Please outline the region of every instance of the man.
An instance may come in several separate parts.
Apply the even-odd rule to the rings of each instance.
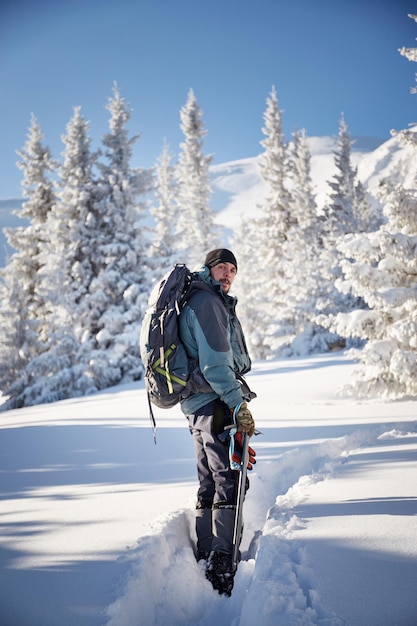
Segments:
[[[197,559],[207,559],[207,577],[218,592],[230,596],[233,586],[234,573],[232,564],[233,534],[237,492],[237,472],[231,469],[229,457],[230,427],[236,424],[239,432],[245,432],[252,436],[255,430],[255,424],[246,402],[255,397],[241,377],[250,370],[251,364],[241,326],[235,312],[237,299],[228,294],[237,273],[237,262],[233,253],[226,249],[217,249],[208,253],[204,265],[196,274],[202,283],[200,288],[193,291],[180,316],[180,334],[190,357],[197,360],[200,369],[209,387],[203,391],[192,394],[181,402],[181,407],[188,419],[196,450],[199,485],[196,509]],[[254,453],[251,448],[252,463]]]

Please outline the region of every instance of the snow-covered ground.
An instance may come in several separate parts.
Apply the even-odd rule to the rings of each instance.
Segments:
[[[249,382],[259,395],[251,404],[261,435],[254,439],[258,462],[251,474],[251,488],[246,498],[243,554],[231,599],[219,596],[209,585],[193,556],[193,525],[196,479],[193,443],[179,409],[157,411],[157,446],[153,442],[143,384],[118,387],[90,397],[0,413],[0,626],[213,626],[347,625],[352,626],[415,626],[417,622],[417,402],[353,402],[336,395],[339,388],[349,380],[354,366],[346,355],[339,353],[308,358],[255,363]]]

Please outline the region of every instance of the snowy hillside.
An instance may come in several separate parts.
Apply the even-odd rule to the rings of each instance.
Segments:
[[[249,383],[259,393],[252,410],[262,434],[254,440],[258,461],[251,476],[251,488],[246,498],[243,554],[231,599],[219,596],[207,582],[193,555],[193,518],[197,485],[193,443],[180,409],[157,411],[157,446],[153,444],[146,397],[141,383],[117,387],[93,396],[2,413],[0,424],[1,515],[0,520],[0,626],[342,626],[415,626],[417,613],[417,427],[415,402],[351,402],[337,395],[338,388],[349,380],[354,364],[341,354],[254,364]]]
[[[402,183],[407,187],[411,186],[416,177],[416,163],[415,147],[411,145],[401,145],[396,136],[383,143],[371,153],[363,155],[358,164],[358,174],[360,179],[367,189],[371,191],[377,187],[380,180],[393,175],[397,172],[400,174]]]
[[[258,157],[253,157],[224,164],[216,165],[211,168],[213,185],[213,205],[218,214],[216,222],[227,229],[226,238],[238,221],[241,215],[253,216],[257,206],[264,198],[265,187],[258,170]],[[337,137],[312,137],[308,139],[311,156],[311,175],[315,189],[317,205],[322,208],[328,192],[328,182],[335,173],[334,152],[337,146]],[[379,179],[381,167],[377,153],[381,146],[381,140],[369,138],[359,138],[354,141],[352,148],[352,162],[355,166],[359,166],[363,159],[367,158],[367,170],[372,186]],[[392,139],[385,143],[395,144],[394,152],[397,159],[404,149],[398,145],[398,139]],[[386,159],[383,175],[387,174],[391,168],[390,161]],[[406,158],[411,160],[411,154],[406,150]]]

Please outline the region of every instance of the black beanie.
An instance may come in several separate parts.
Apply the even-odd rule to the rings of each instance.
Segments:
[[[226,249],[215,249],[217,250],[210,251],[207,255],[205,261],[205,265],[210,268],[210,269],[218,264],[226,262],[232,263],[237,269],[237,263],[236,259],[234,255],[230,250]]]

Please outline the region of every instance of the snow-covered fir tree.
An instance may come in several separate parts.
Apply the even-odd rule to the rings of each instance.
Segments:
[[[287,261],[285,300],[287,308],[286,318],[292,322],[293,334],[286,347],[281,350],[281,354],[303,354],[310,352],[323,351],[327,348],[328,331],[325,332],[313,322],[321,302],[323,276],[322,255],[322,223],[318,213],[311,173],[311,158],[306,131],[294,131],[291,151],[289,156],[290,168],[290,206],[294,225],[288,232],[288,238],[285,244],[285,257]]]
[[[1,406],[1,410],[12,408],[18,408],[24,405],[23,394],[29,379],[28,373],[26,368],[39,343],[36,320],[28,319],[27,310],[27,301],[18,279],[9,272],[2,271],[0,286],[0,323],[2,331],[0,338],[0,388],[3,396],[9,399]]]
[[[191,267],[205,258],[207,251],[217,247],[219,243],[217,229],[214,224],[214,214],[210,205],[211,189],[209,167],[213,156],[203,154],[204,140],[207,133],[204,127],[202,116],[202,111],[191,88],[186,103],[180,110],[181,128],[184,135],[184,140],[180,145],[180,150],[176,173],[178,185],[177,201],[178,229],[177,235],[180,249],[183,250],[184,259]]]
[[[290,196],[287,186],[288,180],[288,147],[284,135],[280,108],[274,86],[266,101],[267,105],[264,115],[264,125],[262,131],[266,138],[260,142],[264,149],[259,159],[260,174],[266,185],[266,195],[262,204],[258,206],[259,214],[253,225],[251,241],[253,248],[251,267],[247,269],[253,277],[254,288],[248,297],[256,297],[258,306],[262,312],[263,328],[262,337],[263,345],[258,347],[257,356],[275,354],[281,345],[293,331],[289,326],[285,297],[286,272],[288,268],[286,253],[286,245],[290,230],[296,223],[291,213]]]
[[[82,337],[90,330],[86,304],[86,297],[93,275],[93,266],[95,235],[91,218],[97,210],[98,199],[98,189],[94,175],[94,169],[97,163],[97,154],[91,153],[88,123],[82,115],[80,108],[76,107],[62,139],[64,145],[63,162],[57,169],[56,202],[49,214],[47,222],[48,239],[43,250],[44,262],[42,272],[45,279],[45,297],[49,306],[47,313],[48,331],[48,350],[31,362],[31,369],[37,373],[36,381],[25,392],[29,404],[54,401],[65,398],[83,395],[97,389],[92,378],[87,374],[89,355],[87,343],[82,344]]]
[[[18,151],[20,158],[18,166],[23,172],[22,186],[24,201],[18,215],[28,221],[27,225],[12,229],[4,229],[8,242],[15,251],[5,268],[1,272],[1,297],[0,314],[2,331],[0,342],[0,387],[4,395],[10,398],[1,408],[13,408],[25,405],[25,393],[36,377],[36,373],[30,372],[28,366],[35,357],[41,354],[47,349],[49,336],[46,320],[47,306],[44,293],[44,279],[41,273],[43,263],[42,256],[48,237],[46,225],[47,219],[55,200],[53,185],[51,178],[55,167],[48,147],[44,147],[42,129],[33,115],[26,142],[22,150]]]
[[[300,131],[296,130],[293,134],[292,150],[290,156],[291,200],[292,211],[294,219],[296,219],[298,226],[305,232],[312,232],[316,237],[318,219],[317,215],[318,213],[313,183],[311,175],[311,156],[308,143],[308,139],[306,131],[304,129]]]
[[[320,308],[322,295],[321,236],[321,222],[318,216],[311,176],[311,159],[306,132],[295,132],[292,147],[285,142],[281,115],[274,87],[267,101],[264,132],[266,138],[262,143],[265,149],[260,158],[261,173],[267,188],[266,200],[260,207],[260,219],[243,221],[239,226],[234,239],[242,257],[240,265],[246,268],[235,287],[240,300],[241,317],[246,329],[252,353],[256,358],[264,358],[276,354],[286,355],[326,349],[325,338],[332,334],[320,328],[312,321]]]
[[[343,277],[340,281],[339,288],[364,299],[369,308],[336,315],[333,321],[333,330],[346,337],[358,337],[368,342],[358,356],[360,362],[355,383],[345,390],[358,396],[376,396],[384,398],[398,398],[417,395],[417,177],[409,188],[395,180],[387,180],[381,183],[379,193],[386,222],[377,231],[352,235],[344,241],[342,249],[346,257],[342,265]],[[417,159],[417,132],[415,128],[398,134],[403,140],[415,146]],[[417,49],[407,51],[406,55],[410,60],[417,61]]]
[[[417,187],[408,190],[399,185],[391,185],[387,180],[380,193],[385,202],[384,211],[387,221],[378,231],[349,236],[341,246],[347,258],[342,262],[343,278],[339,282],[339,289],[350,292],[364,299],[369,308],[336,315],[331,328],[344,337],[358,337],[368,342],[358,356],[361,363],[355,383],[346,391],[363,396],[374,396],[393,398],[417,394],[417,241]]]
[[[21,248],[22,252],[16,253],[1,288],[4,303],[18,311],[13,317],[3,306],[1,317],[7,322],[13,344],[3,346],[1,357],[6,356],[8,348],[22,345],[15,360],[19,373],[13,376],[13,385],[2,384],[2,391],[11,398],[2,408],[52,401],[65,397],[80,395],[128,379],[141,377],[142,369],[138,346],[139,328],[145,306],[148,287],[144,252],[145,240],[139,223],[145,207],[137,198],[148,191],[151,179],[150,172],[131,168],[130,163],[133,144],[137,137],[129,138],[126,128],[130,113],[116,86],[108,106],[110,113],[110,131],[103,139],[105,162],[98,161],[98,154],[91,154],[87,123],[76,108],[63,139],[65,146],[63,165],[55,167],[57,176],[56,193],[44,174],[51,162],[49,151],[41,149],[41,131],[33,119],[28,142],[23,153],[22,168],[25,172],[24,188],[29,199],[24,205],[23,214],[32,221],[27,229],[20,229],[10,235],[10,243]],[[19,288],[19,280],[25,273],[34,277],[34,286],[25,278],[29,295]]]
[[[166,142],[156,165],[155,185],[154,194],[155,202],[150,208],[150,212],[154,219],[155,224],[152,230],[152,237],[149,262],[155,267],[155,279],[163,275],[170,266],[180,261],[178,249],[178,239],[176,235],[176,229],[178,218],[178,214],[176,202],[176,191],[175,168],[173,164],[173,156],[170,151]]]
[[[262,129],[265,139],[260,142],[264,149],[259,159],[259,168],[261,176],[266,185],[266,196],[264,202],[259,207],[261,214],[258,224],[265,232],[266,241],[271,245],[264,247],[267,254],[266,261],[272,265],[281,257],[283,243],[287,240],[289,230],[296,223],[291,213],[290,202],[290,194],[287,187],[289,172],[288,145],[285,140],[282,119],[282,112],[279,108],[276,91],[274,86],[266,101],[267,105],[264,115],[264,125]]]
[[[399,51],[401,55],[406,57],[409,61],[417,62],[417,48],[412,48],[402,47]],[[410,14],[407,16],[417,22],[417,15],[413,14]],[[411,91],[413,93],[417,93],[417,88],[413,87]],[[417,82],[417,73],[415,76]]]
[[[89,372],[98,388],[104,388],[126,379],[139,378],[142,372],[138,343],[139,326],[146,306],[146,292],[148,288],[147,268],[145,264],[145,237],[140,223],[145,211],[145,203],[138,198],[147,191],[150,184],[149,172],[131,168],[132,147],[138,136],[129,137],[127,125],[132,113],[116,85],[107,107],[110,113],[109,132],[103,137],[104,155],[105,161],[99,163],[101,172],[100,183],[103,195],[94,227],[97,233],[94,254],[94,277],[89,287],[88,304],[90,311],[91,330],[89,336],[84,338],[91,346]]]
[[[399,134],[403,142],[407,144],[415,145],[416,141],[415,128],[410,129],[412,130],[404,129],[398,133],[396,131],[392,131],[392,134],[395,135]],[[410,61],[417,62],[417,48],[411,48],[403,47],[399,49],[400,54],[405,57]],[[411,94],[417,94],[417,84],[410,89]],[[417,22],[417,15],[411,14],[407,15],[412,19]],[[416,72],[415,77],[417,83],[417,74]]]
[[[340,120],[337,146],[334,152],[336,171],[333,177],[328,183],[331,190],[324,208],[323,233],[323,247],[321,253],[321,262],[323,270],[322,295],[320,301],[320,310],[324,316],[343,311],[348,311],[363,305],[352,293],[343,293],[336,288],[336,282],[341,275],[341,261],[344,256],[341,247],[346,236],[352,233],[368,231],[376,226],[372,212],[357,176],[357,170],[352,163],[352,140],[343,114]],[[321,321],[326,325],[324,317],[320,317]]]
[[[87,293],[94,274],[94,265],[95,261],[93,251],[95,247],[97,216],[103,193],[96,181],[98,154],[91,152],[89,132],[89,124],[81,114],[81,107],[75,107],[73,116],[67,126],[67,133],[62,138],[65,148],[63,154],[63,162],[59,169],[59,179],[57,185],[57,203],[50,215],[49,225],[50,233],[50,255],[58,257],[62,275],[66,282],[62,286],[67,298],[71,295],[70,308],[80,303]],[[54,268],[58,264],[56,260],[52,263],[50,281],[54,280]]]
[[[264,287],[261,278],[261,263],[259,257],[259,252],[256,242],[256,229],[253,219],[242,217],[236,225],[232,239],[232,248],[236,253],[238,264],[238,274],[233,286],[233,295],[239,299],[239,317],[241,321],[251,357],[262,359],[270,355],[270,351],[265,344],[265,337],[264,312],[261,304],[265,298]]]
[[[356,232],[367,232],[375,226],[373,212],[368,202],[362,185],[357,176],[357,169],[352,163],[352,141],[343,114],[340,120],[337,147],[334,154],[335,158],[336,172],[333,177],[328,183],[331,191],[324,209],[326,220],[326,242],[331,248],[339,236]]]

